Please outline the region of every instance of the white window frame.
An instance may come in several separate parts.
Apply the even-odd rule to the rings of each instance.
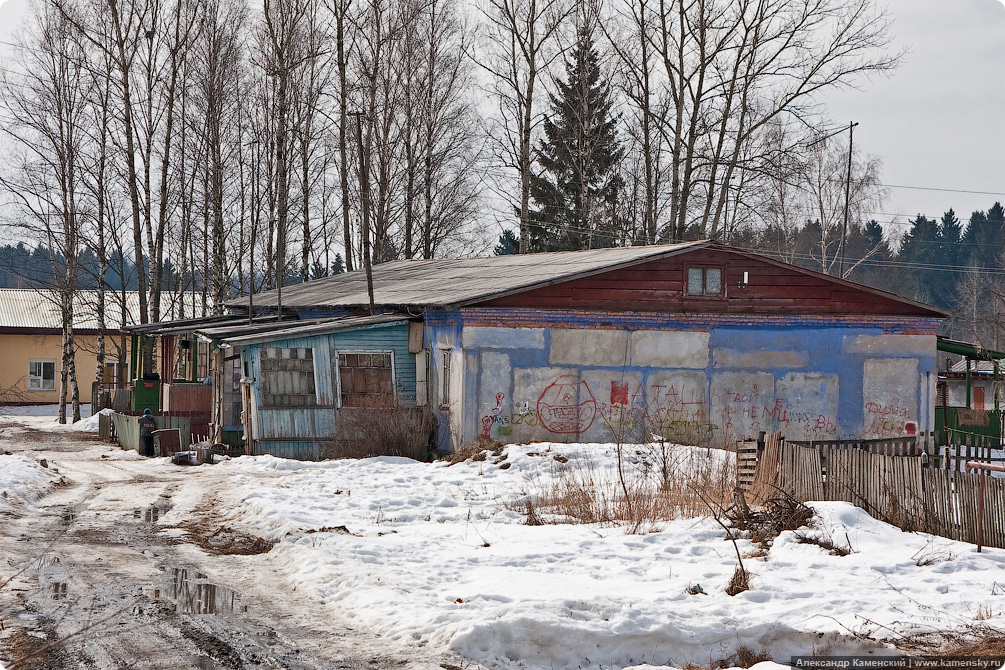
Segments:
[[[375,354],[382,355],[389,355],[390,357],[393,394],[396,399],[398,395],[397,386],[397,379],[395,355],[393,350],[337,349],[334,354],[335,370],[335,387],[336,391],[335,406],[340,409],[343,407],[342,395],[341,372],[340,356],[345,355],[364,354],[371,355]]]
[[[687,298],[694,298],[713,299],[726,297],[725,287],[725,279],[726,273],[724,267],[719,265],[692,265],[686,267],[684,283],[684,293]],[[708,270],[716,270],[719,274],[719,292],[708,292]],[[690,274],[692,270],[701,272],[702,288],[700,292],[691,292],[690,288]]]
[[[111,389],[116,391],[119,387],[119,362],[116,360],[111,360],[105,359],[103,371],[108,368],[112,368],[112,384]],[[104,385],[103,379],[101,381]]]
[[[27,380],[27,390],[31,392],[47,392],[56,390],[56,363],[55,359],[29,359],[29,368]],[[44,371],[46,363],[52,364],[53,372],[53,376],[51,382],[51,387],[46,387],[45,381]],[[32,368],[36,363],[40,366],[38,375],[32,375]]]

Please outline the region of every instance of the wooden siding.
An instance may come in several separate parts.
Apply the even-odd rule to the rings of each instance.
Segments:
[[[656,312],[851,314],[904,315],[934,316],[933,312],[834,280],[801,272],[797,269],[716,249],[699,249],[687,254],[643,263],[631,267],[564,282],[480,303],[484,307],[524,307]],[[724,296],[716,297],[685,295],[687,267],[723,267]],[[745,271],[748,276],[747,286],[741,286]]]
[[[317,446],[316,440],[332,436],[336,429],[335,413],[338,401],[338,390],[335,373],[337,356],[340,351],[393,351],[396,391],[400,402],[414,406],[416,397],[416,385],[415,354],[408,354],[408,329],[407,322],[391,325],[337,333],[276,340],[259,345],[248,345],[241,357],[251,365],[251,375],[256,381],[253,387],[253,430],[257,453],[272,453],[276,455],[299,454],[291,457],[302,458]],[[312,348],[314,356],[314,377],[318,398],[318,407],[263,407],[260,349],[272,347],[283,348]],[[274,445],[285,445],[278,451],[272,450]],[[284,441],[299,440],[291,447]]]

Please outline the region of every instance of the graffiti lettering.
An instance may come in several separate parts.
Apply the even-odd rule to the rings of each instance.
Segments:
[[[909,415],[908,408],[889,405],[883,405],[873,402],[866,402],[865,407],[866,413],[871,414],[878,414],[882,416],[889,416],[903,418],[907,418]]]

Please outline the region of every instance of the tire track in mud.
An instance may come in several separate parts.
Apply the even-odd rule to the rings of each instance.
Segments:
[[[19,446],[22,454],[46,459],[67,481],[33,504],[8,513],[0,527],[0,585],[14,573],[12,581],[0,590],[0,661],[7,665],[30,654],[13,668],[127,668],[131,670],[193,668],[255,668],[383,670],[410,667],[436,668],[439,664],[429,659],[413,662],[402,650],[369,638],[331,623],[331,614],[276,588],[281,582],[272,574],[264,587],[254,570],[270,572],[269,568],[247,562],[257,557],[230,554],[230,546],[245,546],[238,532],[226,528],[225,545],[211,552],[214,514],[196,515],[196,526],[188,529],[176,509],[176,497],[183,511],[197,510],[207,502],[213,486],[194,486],[192,477],[204,477],[196,468],[164,473],[143,472],[149,462],[100,444],[62,440],[19,443],[16,436],[0,438],[0,453]],[[242,595],[209,577],[230,575],[252,591]]]

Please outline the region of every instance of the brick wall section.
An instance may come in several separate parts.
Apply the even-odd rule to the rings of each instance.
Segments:
[[[707,331],[716,328],[766,327],[771,328],[877,328],[886,334],[921,335],[936,335],[942,320],[937,318],[867,315],[787,315],[648,313],[578,310],[553,310],[529,308],[470,308],[457,311],[432,311],[427,314],[427,322],[436,327],[461,325],[486,327],[533,328],[582,328],[605,329]]]

